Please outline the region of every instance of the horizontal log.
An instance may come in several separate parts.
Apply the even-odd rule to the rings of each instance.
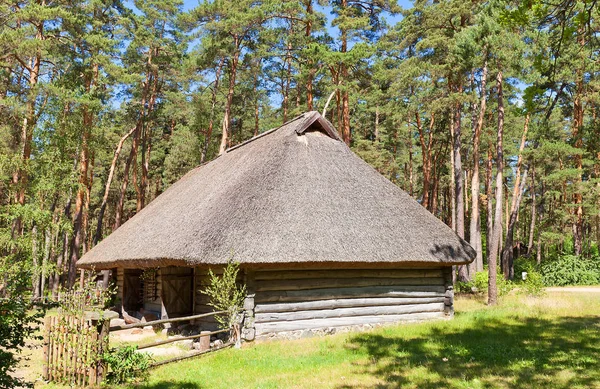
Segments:
[[[346,269],[341,270],[304,270],[293,271],[295,270],[283,271],[279,270],[275,271],[256,271],[255,276],[256,280],[308,279],[323,278],[359,278],[363,277],[378,278],[413,278],[436,277],[443,277],[442,269],[393,269],[387,270],[365,269]]]
[[[155,367],[170,363],[179,361],[209,353],[233,346],[236,343],[232,342],[228,342],[219,347],[212,348],[208,350],[199,351],[190,353],[185,355],[172,358],[167,360],[151,363],[148,367]]]
[[[260,281],[256,283],[256,292],[267,291],[284,291],[329,288],[364,287],[377,286],[393,286],[416,285],[438,285],[443,286],[443,278],[439,277],[423,278],[373,278],[364,277],[360,278],[321,279],[274,280],[270,280]]]
[[[138,346],[138,350],[149,348],[162,345],[179,341],[199,338],[213,335],[226,332],[230,332],[230,329],[224,329],[216,331],[202,333],[200,334],[183,337],[178,337],[164,340],[140,346]]]
[[[120,326],[114,326],[110,327],[109,331],[111,332],[129,329],[136,328],[140,328],[148,326],[152,326],[160,324],[191,320],[193,320],[217,315],[227,313],[227,311],[219,311],[213,312],[206,313],[190,316],[157,320],[148,322],[144,322],[136,323]]]
[[[432,312],[443,312],[445,306],[443,302],[440,303],[418,304],[369,307],[340,308],[334,309],[305,311],[297,312],[271,313],[263,313],[255,314],[255,323],[290,321],[294,321],[312,319],[319,319],[340,318],[356,316],[387,315],[393,315]]]
[[[281,303],[257,304],[254,309],[255,313],[266,313],[293,312],[313,310],[343,308],[395,305],[421,304],[430,303],[439,303],[445,301],[444,297],[405,298],[387,297],[382,298],[357,298],[341,299],[323,300],[292,303]]]
[[[261,335],[285,331],[290,331],[334,327],[384,323],[410,321],[415,321],[428,320],[447,317],[444,312],[428,312],[426,313],[418,313],[397,315],[367,316],[362,316],[338,318],[304,320],[264,323],[260,323],[256,325],[256,334]]]
[[[337,299],[351,298],[390,297],[444,297],[445,290],[444,286],[428,286],[388,286],[339,288],[333,289],[329,288],[306,290],[274,291],[256,293],[255,299],[256,303],[273,302],[296,302]]]

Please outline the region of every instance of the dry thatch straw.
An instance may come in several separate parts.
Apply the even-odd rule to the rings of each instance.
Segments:
[[[79,267],[102,269],[117,267],[195,266],[203,264],[225,264],[233,256],[243,265],[255,264],[310,264],[314,265],[387,264],[402,263],[408,266],[434,266],[470,263],[475,254],[471,247],[406,193],[385,178],[353,153],[339,138],[331,124],[316,112],[308,112],[277,128],[230,149],[220,157],[191,171],[84,256],[78,263]]]

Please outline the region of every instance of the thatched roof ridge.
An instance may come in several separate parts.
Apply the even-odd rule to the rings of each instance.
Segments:
[[[218,158],[191,171],[81,258],[78,266],[99,269],[117,267],[194,266],[204,264],[224,264],[232,257],[243,264],[278,264],[403,263],[415,265],[450,265],[470,262],[474,256],[474,250],[448,227],[432,215],[406,193],[385,178],[358,157],[341,141],[333,126],[316,112],[308,112],[281,126],[229,150]]]

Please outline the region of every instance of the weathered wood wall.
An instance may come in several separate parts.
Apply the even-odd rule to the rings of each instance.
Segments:
[[[195,302],[194,303],[194,314],[213,312],[214,308],[208,305],[208,297],[202,292],[209,283],[208,268],[202,268],[198,267],[195,268],[194,289]],[[213,316],[209,316],[207,317],[195,320],[195,323],[201,325],[204,330],[214,330],[218,329],[218,324]],[[223,272],[223,268],[219,266],[211,268],[214,274],[221,275]]]
[[[116,288],[117,286],[115,304],[118,309],[121,310],[124,299],[124,269],[122,268],[118,268],[115,270],[113,270],[113,273],[116,277]]]
[[[448,269],[405,269],[299,270],[260,270],[246,273],[251,282],[246,281],[249,293],[246,306],[246,314],[253,317],[255,336],[279,332],[342,326],[402,321],[423,320],[445,317],[452,314],[452,299],[451,274]],[[450,275],[450,286],[448,286],[448,275]]]

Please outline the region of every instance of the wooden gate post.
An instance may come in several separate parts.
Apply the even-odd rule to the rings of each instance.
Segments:
[[[104,318],[99,324],[98,349],[98,355],[99,357],[97,375],[97,384],[101,383],[106,373],[106,368],[103,361],[102,357],[104,353],[108,351],[109,347],[109,334],[110,320]]]
[[[52,317],[45,317],[44,322],[44,332],[43,355],[44,360],[43,363],[43,369],[42,376],[43,374],[43,379],[47,381],[49,378],[49,368],[50,363],[49,359],[50,353],[49,349],[50,347],[50,334],[52,326],[51,325],[52,321]]]

